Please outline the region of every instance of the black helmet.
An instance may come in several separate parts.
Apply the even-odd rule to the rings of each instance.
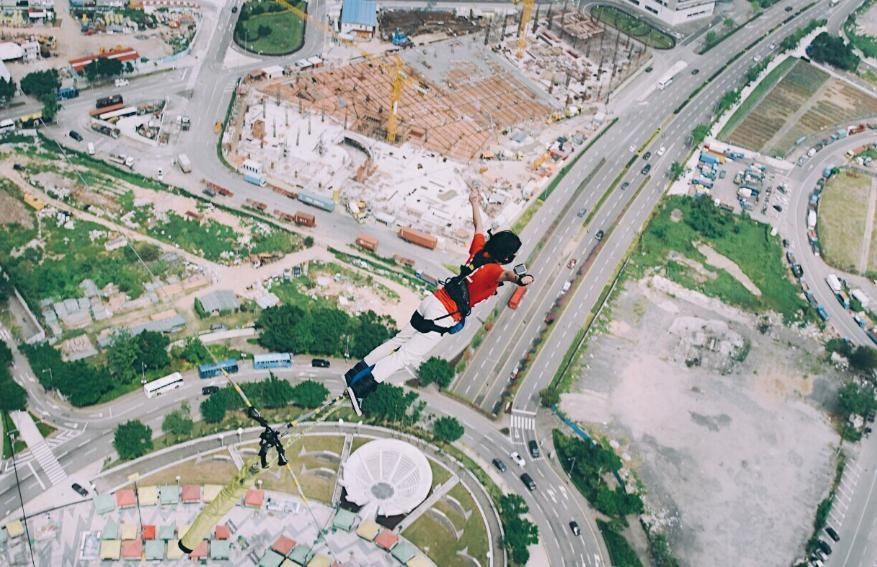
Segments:
[[[514,232],[505,230],[495,233],[488,231],[489,238],[486,242],[483,250],[493,259],[502,264],[510,263],[521,246],[521,242],[518,236]]]

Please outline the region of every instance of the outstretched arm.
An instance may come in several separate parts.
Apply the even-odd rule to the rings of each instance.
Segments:
[[[475,189],[470,192],[469,200],[472,207],[473,223],[476,234],[483,234],[484,230],[483,221],[481,216],[480,205],[481,199],[480,195]]]

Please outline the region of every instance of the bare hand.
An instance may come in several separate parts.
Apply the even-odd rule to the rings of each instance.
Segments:
[[[534,282],[535,280],[534,276],[530,274],[526,274],[522,276],[521,276],[519,280],[521,286],[527,286]]]

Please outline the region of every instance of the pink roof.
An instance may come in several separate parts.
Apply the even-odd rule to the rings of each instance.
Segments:
[[[209,551],[209,545],[207,540],[205,539],[195,548],[189,556],[194,559],[202,558],[207,556]]]
[[[389,550],[395,545],[399,538],[397,535],[385,529],[375,538],[374,543],[380,547],[384,548],[385,550]]]
[[[295,546],[296,542],[292,539],[282,534],[274,543],[270,548],[282,555],[287,556],[292,550]]]
[[[151,540],[156,538],[156,525],[143,525],[143,539],[147,540]]]
[[[200,501],[201,494],[200,485],[182,485],[182,502],[196,502]]]
[[[121,546],[121,557],[128,559],[137,559],[142,557],[143,553],[143,544],[141,540],[137,539],[138,540],[123,540]]]
[[[215,527],[214,538],[220,540],[226,540],[230,538],[230,531],[226,524],[220,524]]]
[[[136,505],[136,497],[135,493],[133,489],[121,489],[116,491],[115,495],[117,507],[120,508],[132,507]]]
[[[244,500],[244,504],[248,507],[261,508],[264,500],[264,490],[258,489],[249,489],[246,493]]]

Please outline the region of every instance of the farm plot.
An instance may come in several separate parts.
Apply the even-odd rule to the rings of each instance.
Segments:
[[[776,133],[780,131],[793,115],[807,103],[829,76],[806,62],[798,61],[776,86],[730,134],[727,139],[730,143],[758,151],[762,150]]]
[[[797,138],[828,131],[839,125],[874,116],[877,112],[877,99],[858,89],[846,83],[836,79],[831,79],[816,99],[811,101],[808,109],[787,133],[779,140],[778,145],[787,148],[791,146]]]
[[[866,238],[870,239],[870,235],[865,235],[869,193],[871,189],[871,177],[851,170],[844,170],[828,181],[820,199],[817,230],[823,248],[822,253],[827,263],[839,269],[849,272],[856,272],[862,247]]]

